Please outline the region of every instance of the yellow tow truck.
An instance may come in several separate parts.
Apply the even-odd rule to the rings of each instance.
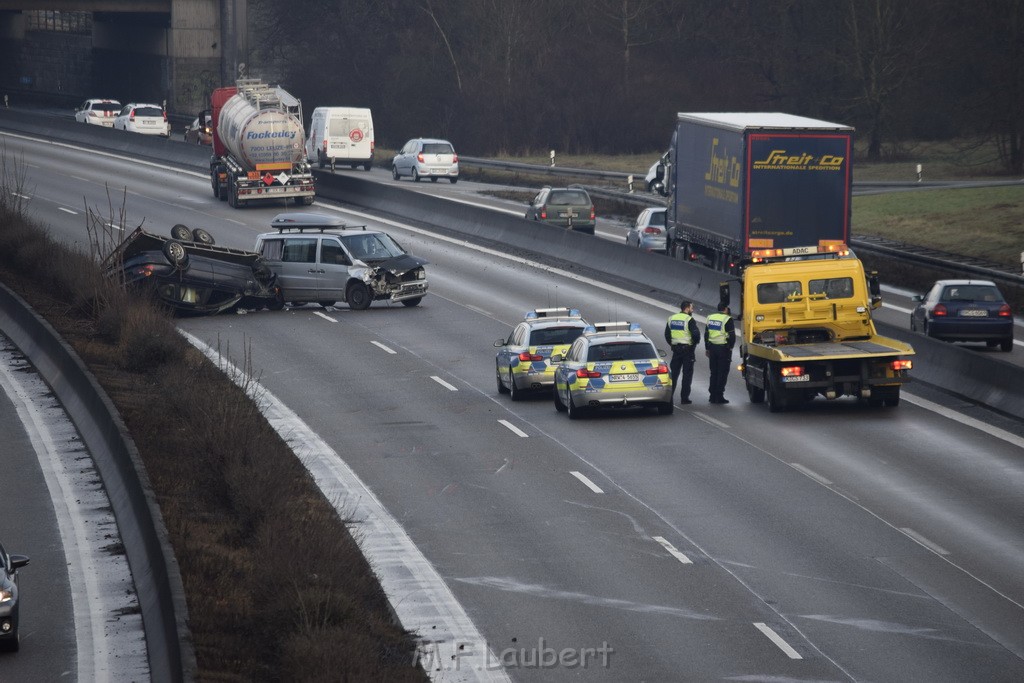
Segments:
[[[914,349],[906,343],[877,334],[870,312],[881,305],[880,288],[876,273],[866,274],[862,263],[843,248],[830,253],[794,256],[775,261],[755,257],[741,272],[742,312],[741,371],[752,403],[767,402],[772,413],[793,409],[818,395],[833,399],[848,395],[867,401],[871,406],[898,406],[901,386],[908,381]],[[729,303],[729,285],[722,283],[722,302]]]

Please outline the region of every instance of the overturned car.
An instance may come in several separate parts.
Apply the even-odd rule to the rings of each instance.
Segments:
[[[140,226],[127,236],[102,262],[104,273],[111,277],[118,277],[125,286],[147,292],[180,315],[212,315],[237,307],[259,308],[274,307],[279,298],[275,274],[257,253],[217,246],[209,233],[201,228],[192,230],[179,223],[172,228],[170,238],[146,232]]]
[[[279,213],[270,224],[276,231],[258,235],[255,248],[266,264],[277,276],[278,296],[275,307],[283,306],[286,302],[295,305],[315,302],[325,307],[344,300],[354,310],[365,310],[375,301],[399,302],[408,307],[417,306],[428,290],[425,268],[426,260],[410,255],[387,233],[360,226],[347,226],[338,217],[306,212]]]

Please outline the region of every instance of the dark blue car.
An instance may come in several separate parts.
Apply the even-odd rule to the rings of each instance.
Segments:
[[[911,314],[910,326],[913,331],[921,331],[931,337],[952,342],[984,342],[990,349],[999,346],[1003,352],[1011,352],[1013,345],[1013,330],[1014,320],[1011,308],[993,282],[984,280],[940,280],[935,283],[927,295],[913,297],[918,304]]]

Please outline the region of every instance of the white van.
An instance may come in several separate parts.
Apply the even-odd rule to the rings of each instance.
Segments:
[[[365,108],[341,107],[317,107],[313,112],[308,136],[305,145],[306,156],[310,163],[317,163],[320,169],[329,165],[333,171],[336,165],[348,165],[352,168],[362,165],[366,171],[371,169],[374,150],[374,135],[371,111]]]

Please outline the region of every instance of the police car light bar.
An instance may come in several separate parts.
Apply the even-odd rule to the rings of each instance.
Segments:
[[[581,318],[580,310],[573,308],[569,308],[561,307],[559,308],[539,308],[526,313],[525,319],[535,319],[547,317],[564,317]]]
[[[623,332],[627,331],[634,332],[641,332],[643,328],[637,323],[633,323],[626,321],[618,321],[614,322],[596,323],[587,328],[585,332],[595,333],[598,332]]]

